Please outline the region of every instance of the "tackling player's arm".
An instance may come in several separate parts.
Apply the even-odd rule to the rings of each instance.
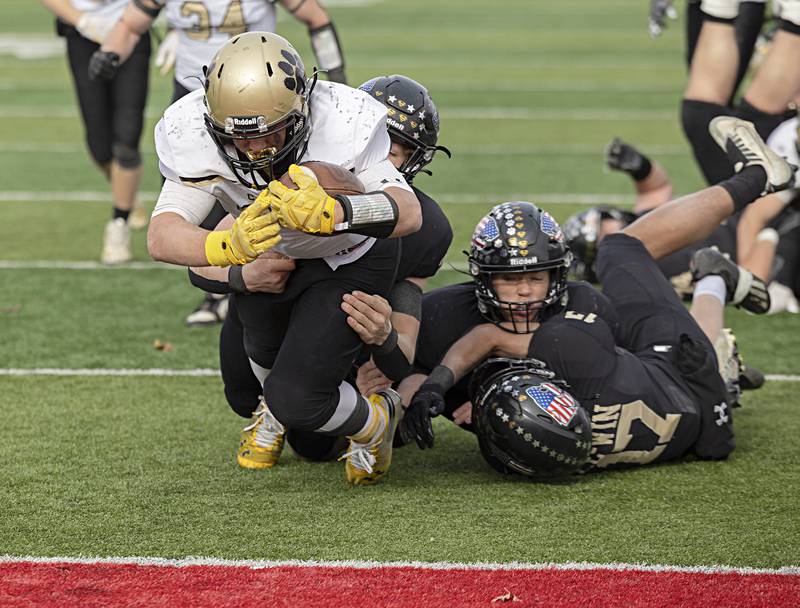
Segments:
[[[326,72],[327,79],[332,81],[346,84],[345,68],[343,53],[336,29],[325,9],[315,0],[280,0],[281,4],[299,21],[305,24],[308,29],[312,48],[319,68]]]
[[[96,51],[92,56],[89,67],[90,79],[112,79],[121,64],[129,58],[142,36],[150,27],[163,7],[163,3],[159,3],[155,0],[131,0],[119,20],[102,40],[101,48]]]
[[[281,224],[289,228],[312,234],[327,236],[339,233],[353,233],[380,238],[396,238],[416,232],[422,225],[421,204],[412,190],[400,187],[390,186],[385,189],[364,194],[330,196],[313,176],[305,172],[300,166],[292,164],[287,173],[298,188],[290,189],[278,180],[273,180],[255,201],[271,208],[278,214]]]
[[[445,393],[470,372],[482,361],[491,355],[503,356],[519,358],[526,357],[533,334],[518,334],[507,332],[493,324],[482,324],[473,328],[452,345],[439,365],[433,369],[414,395],[403,419],[404,432],[414,438],[420,448],[433,447],[434,436],[430,418],[442,413],[445,408]]]
[[[367,396],[404,379],[411,373],[420,325],[422,290],[426,279],[409,278],[397,283],[390,294],[388,302],[379,296],[373,296],[359,292],[345,295],[342,308],[348,315],[347,323],[372,350],[370,361],[359,367],[356,380],[359,390]]]

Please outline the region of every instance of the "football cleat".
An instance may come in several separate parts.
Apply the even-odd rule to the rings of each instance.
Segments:
[[[643,156],[636,148],[624,142],[616,136],[606,148],[606,163],[609,169],[627,172],[637,171],[642,167]]]
[[[206,293],[203,300],[194,311],[187,316],[186,323],[189,327],[208,326],[223,322],[227,314],[228,306],[228,296],[224,294],[220,294]]]
[[[103,247],[101,254],[101,262],[110,265],[124,263],[130,261],[132,257],[130,241],[130,229],[125,219],[121,218],[117,218],[109,221],[106,225],[104,233]]]
[[[237,461],[240,467],[250,469],[261,469],[270,468],[276,464],[281,454],[284,442],[285,428],[271,413],[262,397],[258,407],[254,413],[250,424],[242,430],[237,456]]]
[[[761,196],[786,189],[794,183],[794,174],[797,168],[790,164],[767,146],[757,132],[753,123],[729,116],[718,116],[709,123],[709,132],[717,143],[726,153],[734,168],[737,173],[748,166],[760,166],[765,170],[767,177]]]
[[[714,275],[720,276],[725,284],[727,302],[755,314],[764,314],[770,309],[770,295],[763,281],[747,270],[733,263],[728,256],[722,253],[715,247],[708,247],[695,252],[690,263],[692,278],[696,282],[707,276]]]
[[[379,417],[378,427],[374,435],[366,443],[358,442],[351,438],[348,451],[339,459],[346,459],[346,474],[348,482],[357,485],[371,485],[377,483],[388,471],[391,465],[393,442],[398,420],[398,414],[401,402],[399,394],[390,388],[369,397],[370,405],[376,409]]]
[[[729,328],[723,328],[714,344],[715,353],[717,357],[719,373],[725,383],[727,391],[730,395],[730,402],[733,407],[738,407],[742,388],[740,382],[740,377],[742,372],[743,366],[734,334]]]

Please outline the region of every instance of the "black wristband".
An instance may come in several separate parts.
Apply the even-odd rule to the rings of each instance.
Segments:
[[[251,293],[247,288],[243,276],[243,271],[242,273],[243,266],[235,265],[229,266],[228,275],[228,282],[232,291],[236,293],[247,294]]]
[[[438,393],[444,395],[455,383],[454,373],[447,366],[441,365],[437,365],[431,372],[428,377],[418,390],[418,392],[429,391]]]
[[[373,354],[385,354],[390,352],[397,346],[398,340],[398,336],[396,330],[392,328],[385,341],[380,345],[372,345],[371,350]]]

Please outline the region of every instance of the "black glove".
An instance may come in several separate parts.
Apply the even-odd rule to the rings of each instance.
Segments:
[[[90,80],[111,80],[115,75],[120,63],[118,54],[113,52],[109,52],[98,49],[93,54],[89,62],[88,72]]]
[[[677,12],[672,3],[674,0],[651,0],[650,4],[649,25],[649,30],[651,37],[655,38],[661,35],[667,24],[667,18],[674,20],[677,18]]]
[[[409,406],[406,410],[400,426],[401,438],[407,443],[414,439],[420,449],[432,448],[434,444],[434,435],[430,418],[440,415],[445,409],[444,389],[439,385],[434,383],[424,383],[413,397]]]

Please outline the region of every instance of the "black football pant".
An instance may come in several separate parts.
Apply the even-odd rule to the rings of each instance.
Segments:
[[[254,294],[233,296],[243,327],[245,349],[249,358],[262,367],[270,370],[262,390],[271,412],[287,428],[310,431],[322,427],[332,416],[339,402],[339,386],[347,375],[362,346],[361,338],[347,325],[347,315],[341,310],[342,296],[355,290],[387,297],[393,284],[398,262],[398,241],[394,239],[379,239],[363,257],[334,271],[322,259],[299,260],[283,294]]]
[[[124,168],[134,169],[140,165],[139,142],[142,130],[145,106],[147,98],[151,47],[149,34],[145,34],[135,48],[130,58],[120,66],[114,78],[109,81],[89,80],[88,67],[91,56],[100,46],[83,37],[72,28],[66,28],[67,53],[83,120],[87,144],[91,155],[97,164],[104,166],[114,159]]]

